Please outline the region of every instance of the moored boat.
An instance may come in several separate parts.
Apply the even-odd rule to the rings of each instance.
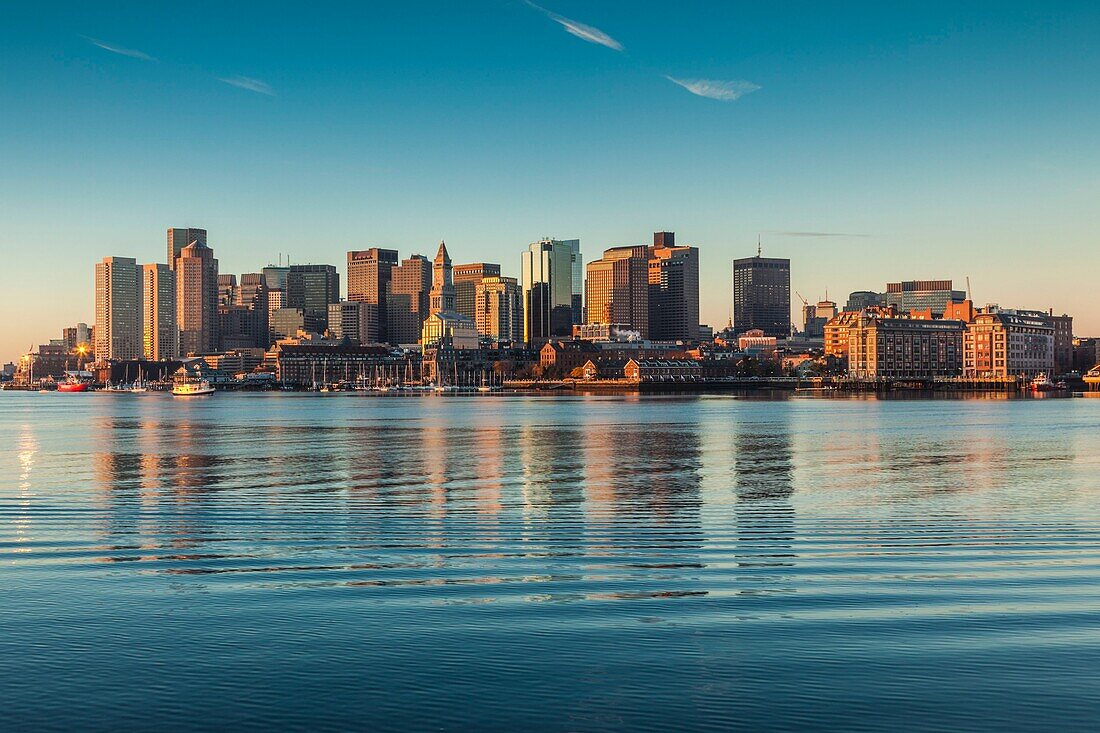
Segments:
[[[1040,373],[1031,381],[1029,386],[1031,391],[1036,392],[1049,392],[1056,391],[1060,389],[1064,389],[1064,386],[1060,386],[1052,381],[1046,373]]]
[[[196,396],[209,395],[215,393],[215,388],[205,379],[182,378],[174,381],[173,387],[171,393],[175,396]]]

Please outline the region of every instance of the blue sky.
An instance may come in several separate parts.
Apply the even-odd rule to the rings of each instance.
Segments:
[[[1093,3],[921,3],[676,3],[486,0],[479,2],[322,3],[227,7],[222,2],[9,4],[0,18],[0,312],[29,314],[0,327],[0,359],[57,335],[62,325],[93,320],[93,264],[106,254],[161,260],[167,226],[205,226],[225,272],[250,272],[288,252],[294,260],[342,264],[345,250],[377,245],[430,255],[443,237],[456,261],[494,260],[516,275],[521,248],[540,236],[580,237],[587,259],[610,246],[647,240],[655,229],[669,229],[702,252],[702,320],[720,325],[728,318],[731,259],[752,253],[759,233],[767,254],[793,258],[793,286],[811,300],[882,287],[887,280],[970,276],[976,301],[1070,312],[1080,335],[1100,335],[1095,273],[1100,267],[1100,7]],[[714,81],[694,87],[728,99],[696,95],[668,79]]]

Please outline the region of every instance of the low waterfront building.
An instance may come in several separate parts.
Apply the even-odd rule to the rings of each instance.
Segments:
[[[588,359],[581,368],[582,372],[582,379],[590,381],[604,379],[624,379],[623,371],[626,365],[628,360],[620,359]]]
[[[216,353],[195,355],[213,369],[232,375],[252,372],[264,362],[264,350],[257,348],[243,348]]]
[[[637,382],[702,382],[702,368],[698,361],[683,359],[630,359],[623,369],[623,374],[626,379]]]
[[[1055,368],[1054,353],[1054,338],[1055,328],[1047,313],[1036,311],[1004,310],[994,307],[985,312],[979,313],[966,330],[964,375],[973,378],[1032,378],[1040,374],[1052,374]]]
[[[573,369],[584,364],[588,359],[593,358],[600,353],[599,347],[594,343],[587,341],[571,341],[553,340],[548,342],[539,350],[540,364],[544,369],[555,369],[567,374]]]
[[[858,379],[919,380],[962,375],[963,359],[963,334],[967,324],[953,320],[924,320],[863,311],[849,327],[848,375]]]
[[[310,387],[342,381],[353,382],[360,379],[370,379],[372,375],[384,372],[394,380],[406,383],[420,382],[420,356],[414,352],[405,352],[385,346],[319,345],[305,343],[296,345],[279,345],[275,354],[276,378],[287,386]]]

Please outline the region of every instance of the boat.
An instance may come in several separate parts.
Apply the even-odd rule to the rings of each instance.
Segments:
[[[57,383],[57,392],[72,393],[85,392],[89,391],[90,387],[89,380],[81,378],[82,374],[78,372],[72,372],[70,371],[65,373],[65,378]]]
[[[75,380],[58,383],[57,390],[58,392],[69,393],[88,392],[89,386],[87,383]]]
[[[1061,388],[1051,380],[1046,373],[1040,373],[1031,381],[1029,386],[1031,391],[1036,392],[1050,392],[1059,390]]]
[[[183,377],[175,380],[171,392],[175,396],[196,396],[209,395],[215,393],[215,389],[208,380],[191,377]]]

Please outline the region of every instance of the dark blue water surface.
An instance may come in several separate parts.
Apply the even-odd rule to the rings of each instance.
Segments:
[[[352,395],[223,395],[186,401],[163,395],[4,394],[0,403],[0,730],[750,730],[1096,730],[1100,717],[1100,400],[889,400],[792,397],[770,400],[727,397],[371,397]]]

